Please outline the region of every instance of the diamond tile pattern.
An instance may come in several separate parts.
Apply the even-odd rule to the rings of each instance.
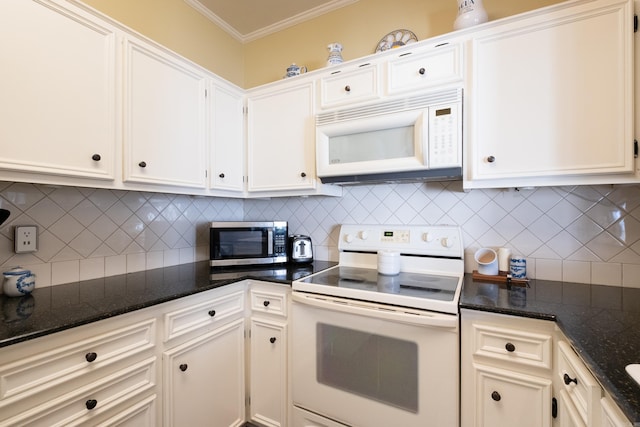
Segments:
[[[208,223],[213,220],[257,220],[280,219],[289,221],[290,232],[312,236],[316,258],[326,260],[337,260],[338,225],[344,223],[399,224],[453,224],[462,226],[467,270],[474,269],[473,254],[478,247],[508,247],[528,260],[528,276],[556,280],[579,280],[585,282],[640,287],[640,277],[634,273],[640,270],[640,186],[597,186],[551,187],[517,191],[495,189],[463,191],[460,182],[386,184],[344,187],[344,197],[294,197],[246,200],[98,189],[45,186],[21,183],[0,182],[0,206],[13,212],[8,221],[0,227],[0,265],[3,269],[17,265],[30,266],[42,279],[39,286],[62,283],[70,277],[92,278],[208,258]],[[33,254],[13,254],[13,226],[28,224],[39,225],[39,251]],[[79,265],[80,272],[68,272],[69,265]]]

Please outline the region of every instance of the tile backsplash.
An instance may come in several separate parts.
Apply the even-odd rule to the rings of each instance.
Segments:
[[[208,223],[213,220],[248,220],[281,219],[289,221],[290,233],[308,234],[312,237],[316,259],[337,260],[338,225],[343,223],[398,224],[454,224],[462,227],[465,246],[466,271],[474,269],[473,254],[478,247],[510,247],[513,252],[527,257],[528,277],[553,280],[640,287],[640,186],[596,186],[550,187],[519,191],[512,189],[462,191],[461,182],[388,184],[344,187],[344,197],[296,197],[248,200],[198,197],[171,194],[38,185],[21,183],[0,182],[0,207],[12,211],[9,220],[0,227],[0,266],[4,269],[18,265],[31,268],[38,276],[38,286],[46,286],[208,259]],[[32,254],[13,254],[13,229],[15,225],[37,225],[39,229],[39,250]]]

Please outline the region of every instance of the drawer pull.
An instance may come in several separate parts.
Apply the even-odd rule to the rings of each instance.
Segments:
[[[224,177],[225,179],[225,174],[224,173],[220,173],[219,176],[219,178],[223,179]]]
[[[182,372],[184,372],[188,369],[188,365],[186,364],[181,364],[180,363],[179,368]]]
[[[571,378],[566,372],[563,376],[563,380],[565,384],[566,385],[570,385],[572,382],[576,384],[577,385],[578,383],[577,378]]]
[[[147,166],[146,162],[142,161],[137,165],[141,168],[145,168]]]
[[[420,68],[419,71],[418,71],[420,75],[424,75],[426,72],[425,68]]]
[[[216,311],[214,310],[210,310],[208,313],[209,316],[214,317],[216,313]]]
[[[487,162],[492,163],[494,163],[496,159],[495,156],[492,155],[487,157]]]
[[[85,357],[86,361],[90,363],[95,361],[97,358],[97,353],[93,352],[90,352],[85,355]]]
[[[507,343],[505,346],[505,349],[509,352],[514,352],[516,348],[515,349],[515,345],[511,343]]]
[[[264,307],[268,307],[270,305],[270,301],[266,300],[263,302]]]
[[[345,91],[346,92],[350,92],[351,90],[350,86],[348,84],[347,87],[346,85],[344,89]]]
[[[97,162],[101,160],[101,156],[99,154],[95,154],[92,156],[92,160],[96,161]]]
[[[271,337],[269,340],[272,344],[276,342],[276,337]]]
[[[89,410],[93,410],[97,405],[97,400],[93,399],[88,399],[85,404],[87,409]]]
[[[501,396],[499,392],[495,391],[493,391],[491,395],[492,400],[496,401],[497,402],[501,400]]]

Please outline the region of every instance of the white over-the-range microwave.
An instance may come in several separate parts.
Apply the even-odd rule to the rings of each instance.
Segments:
[[[391,100],[364,106],[323,113],[316,116],[316,147],[317,173],[322,182],[347,184],[377,181],[421,180],[445,180],[460,179],[462,175],[462,88],[453,88],[411,97]]]

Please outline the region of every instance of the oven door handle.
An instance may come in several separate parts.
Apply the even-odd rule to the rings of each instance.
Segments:
[[[298,292],[292,292],[292,301],[318,308],[388,320],[413,325],[437,327],[454,329],[458,327],[458,317],[455,315],[450,315],[407,308],[387,306],[379,304],[339,298],[335,297],[328,297],[312,295]]]

